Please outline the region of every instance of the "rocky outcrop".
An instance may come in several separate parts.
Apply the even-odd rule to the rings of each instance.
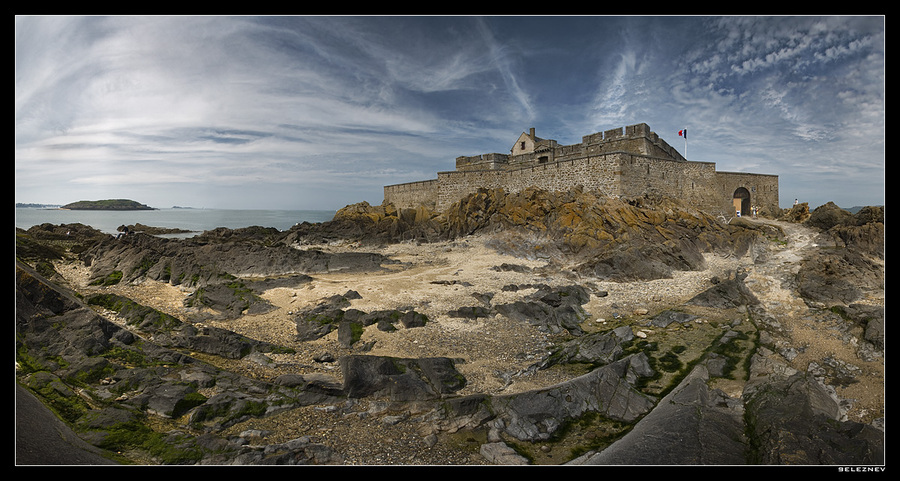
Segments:
[[[840,403],[827,388],[810,373],[795,373],[788,375],[769,374],[756,379],[747,385],[742,399],[732,398],[722,391],[708,388],[711,376],[711,359],[696,367],[673,391],[664,398],[622,438],[600,452],[592,452],[573,460],[569,464],[600,465],[641,465],[649,463],[661,465],[840,465],[849,464],[882,465],[885,461],[884,433],[874,426],[842,420]]]
[[[733,277],[725,279],[712,279],[713,286],[697,295],[688,301],[688,304],[721,309],[732,308],[742,306],[750,306],[758,304],[758,300],[747,288],[743,281],[747,277],[748,273],[742,270],[734,273]]]
[[[357,253],[331,254],[316,250],[299,250],[275,239],[280,236],[277,230],[249,228],[235,230],[219,229],[185,240],[159,238],[142,234],[135,234],[116,239],[109,236],[103,237],[81,252],[81,260],[91,268],[93,284],[128,283],[147,278],[193,289],[190,296],[185,300],[185,307],[193,308],[197,319],[209,316],[232,318],[245,314],[265,312],[271,307],[257,295],[269,287],[299,286],[310,280],[309,274],[338,271],[372,271],[392,262],[379,255],[361,252]]]
[[[428,320],[426,315],[411,309],[404,309],[380,310],[368,313],[354,309],[349,309],[350,299],[357,299],[361,297],[356,291],[349,291],[343,295],[332,296],[319,302],[315,306],[301,310],[293,316],[294,321],[298,335],[298,339],[306,341],[322,338],[329,333],[337,330],[340,343],[345,347],[350,347],[358,341],[363,329],[372,325],[376,325],[378,330],[387,331],[397,330],[398,325],[404,328],[423,327]]]
[[[635,354],[616,361],[559,385],[518,394],[493,397],[490,402],[496,418],[489,423],[493,428],[501,430],[518,440],[535,441],[547,439],[568,422],[579,418],[588,413],[597,413],[609,419],[627,422],[632,422],[650,411],[656,403],[655,399],[641,392],[633,386],[639,378],[653,375],[653,370],[644,354]]]
[[[857,251],[850,249],[841,249],[816,252],[805,259],[796,277],[799,293],[809,303],[828,307],[836,305],[848,305],[861,300],[866,290],[884,288],[883,270],[880,264]]]
[[[709,374],[702,365],[694,369],[681,384],[658,403],[649,414],[641,419],[627,435],[599,453],[590,453],[575,460],[569,464],[594,465],[644,465],[649,463],[657,465],[736,465],[747,464],[750,445],[744,433],[743,412],[740,403],[730,399],[723,392],[708,389]]]
[[[515,193],[507,193],[502,189],[482,189],[465,197],[443,212],[432,212],[423,207],[415,209],[398,209],[389,204],[376,206],[361,202],[339,210],[332,221],[320,224],[302,224],[291,229],[287,238],[325,242],[340,238],[350,238],[365,243],[383,243],[413,240],[427,242],[457,238],[477,233],[503,231],[505,240],[493,244],[499,251],[523,258],[557,260],[561,264],[576,263],[574,271],[603,279],[618,280],[652,279],[670,276],[673,271],[702,269],[704,265],[702,253],[718,252],[744,256],[762,236],[758,230],[722,223],[713,217],[669,198],[649,195],[631,199],[615,199],[579,189],[560,193],[531,188]]]
[[[747,223],[725,224],[709,215],[664,197],[648,196],[629,199],[614,199],[578,189],[559,194],[532,188],[509,195],[501,189],[483,189],[460,200],[444,212],[432,212],[423,207],[416,209],[396,209],[390,204],[374,206],[362,202],[339,210],[332,221],[319,224],[302,223],[285,232],[259,227],[211,230],[186,240],[164,239],[138,234],[96,243],[80,255],[91,266],[96,282],[107,282],[114,273],[118,282],[128,282],[144,277],[196,288],[221,283],[223,275],[241,278],[376,269],[388,260],[366,252],[330,254],[314,249],[299,249],[295,246],[339,240],[373,244],[414,240],[426,242],[459,238],[473,233],[504,231],[504,239],[492,245],[502,252],[525,258],[554,260],[560,265],[574,265],[573,271],[602,279],[622,281],[669,277],[674,270],[695,270],[704,268],[703,253],[719,252],[741,256],[752,251],[752,246],[766,236],[779,234],[763,232]]]
[[[589,294],[584,287],[575,285],[552,288],[547,285],[540,285],[536,291],[520,300],[506,304],[493,305],[493,311],[512,319],[532,324],[551,333],[566,333],[577,336],[582,334],[581,323],[588,317],[582,306],[589,301]]]
[[[884,289],[884,274],[883,265],[885,244],[884,217],[884,207],[864,207],[854,215],[830,202],[811,211],[806,224],[815,227],[834,243],[836,248],[816,250],[804,259],[796,277],[799,293],[808,303],[824,306],[846,306],[862,300],[865,291]]]
[[[747,460],[755,464],[780,465],[842,465],[846,464],[881,465],[885,464],[884,433],[872,426],[840,419],[841,411],[838,400],[811,373],[796,373],[789,376],[772,376],[766,381],[746,391],[744,402],[749,437],[753,448]]]
[[[520,441],[536,442],[548,439],[565,426],[591,413],[622,422],[632,422],[652,410],[656,400],[636,389],[635,385],[640,378],[652,376],[654,372],[644,354],[633,354],[604,365],[588,373],[551,387],[514,394],[493,396],[475,395],[446,399],[440,408],[432,413],[429,420],[442,430],[471,429],[486,427],[496,434],[501,432]]]
[[[790,208],[783,210],[779,219],[787,222],[798,223],[806,222],[810,216],[809,203],[797,203]]]
[[[55,225],[46,223],[32,227],[27,230],[16,228],[16,258],[33,264],[40,267],[45,275],[54,276],[47,261],[65,258],[76,255],[93,246],[98,242],[107,239],[109,235],[93,228],[82,224],[65,224]]]
[[[564,343],[546,358],[539,363],[536,367],[540,369],[546,369],[554,365],[569,363],[573,364],[582,363],[599,366],[605,365],[615,361],[623,356],[627,345],[635,338],[633,330],[630,326],[624,326],[609,330],[590,334]]]
[[[111,294],[96,294],[86,298],[87,304],[100,307],[116,313],[129,326],[136,332],[144,336],[153,338],[155,344],[169,348],[189,349],[230,359],[240,359],[254,352],[271,352],[285,349],[278,346],[244,337],[228,330],[206,326],[198,327],[192,324],[185,323],[171,316],[148,307],[140,305],[126,298]]]
[[[812,211],[805,223],[824,232],[839,246],[847,247],[865,254],[884,259],[884,208],[879,206],[870,206],[864,207],[854,214],[840,208],[830,201]]]
[[[17,281],[16,341],[17,361],[27,374],[18,381],[43,397],[44,402],[56,407],[66,422],[81,428],[83,437],[102,448],[113,438],[127,432],[135,447],[150,447],[150,455],[163,464],[272,464],[340,463],[340,457],[306,439],[271,447],[266,451],[249,448],[238,441],[217,437],[214,432],[248,417],[324,401],[330,398],[320,390],[309,391],[256,381],[214,368],[185,355],[148,342],[104,319],[88,307],[47,281],[27,266],[17,263],[16,275]],[[140,421],[147,413],[171,419],[186,415],[193,429],[210,433],[199,437],[181,433],[159,434],[142,425]],[[91,408],[82,396],[113,403],[99,410]],[[81,386],[77,392],[70,385]]]
[[[168,239],[138,234],[120,239],[108,238],[82,253],[82,260],[91,267],[95,280],[103,279],[113,272],[122,272],[121,282],[128,282],[143,277],[189,287],[200,287],[232,280],[236,277],[273,277],[336,271],[357,271],[378,269],[387,260],[375,254],[363,253],[330,254],[317,250],[301,250],[280,242],[270,244],[238,238],[232,241],[231,230],[210,240],[211,232],[203,236],[184,240]]]
[[[17,261],[16,320],[17,380],[55,407],[82,438],[99,447],[111,446],[126,431],[137,438],[155,464],[341,464],[343,455],[307,435],[264,445],[249,441],[255,435],[222,436],[218,433],[244,420],[266,417],[299,407],[326,405],[348,422],[387,409],[433,436],[467,430],[485,432],[481,455],[496,463],[525,464],[530,461],[510,446],[557,442],[566,432],[599,419],[620,428],[621,438],[578,457],[572,464],[883,464],[884,433],[874,426],[843,420],[843,406],[823,380],[842,366],[812,366],[804,373],[773,364],[776,349],[786,357],[799,347],[785,345],[781,320],[768,313],[747,285],[748,271],[741,269],[711,280],[708,288],[679,306],[635,316],[632,324],[598,332],[584,332],[586,302],[601,293],[578,282],[579,275],[606,280],[658,279],[678,270],[703,268],[703,253],[716,252],[767,260],[766,242],[782,240],[780,229],[741,218],[727,224],[663,198],[609,199],[578,190],[558,195],[532,189],[513,195],[481,190],[443,213],[359,204],[341,211],[331,223],[299,225],[286,233],[264,228],[218,229],[187,240],[169,240],[138,234],[116,239],[80,228],[49,226],[16,235],[28,259],[62,258],[75,252],[90,265],[94,281],[134,283],[150,278],[191,289],[185,305],[193,322],[184,322],[120,296],[95,293],[81,298],[52,282],[53,269],[39,271]],[[412,308],[365,312],[350,307],[360,294],[353,290],[290,313],[299,341],[315,341],[334,331],[343,354],[336,361],[341,383],[327,376],[287,374],[269,382],[236,374],[197,360],[194,355],[261,361],[281,347],[196,323],[208,314],[228,319],[270,308],[258,294],[274,286],[300,287],[318,272],[380,270],[390,259],[359,251],[337,255],[308,247],[314,242],[338,240],[357,243],[436,240],[500,230],[492,246],[523,258],[545,260],[548,269],[504,264],[494,269],[548,276],[564,273],[571,283],[507,285],[510,292],[528,288],[516,301],[496,302],[492,292],[478,293],[471,305],[456,306],[446,314],[470,328],[499,317],[538,327],[556,343],[524,371],[503,376],[526,375],[549,369],[572,370],[566,381],[520,392],[461,395],[467,384],[459,359],[432,356],[417,358],[366,355],[372,345],[359,344],[360,331],[371,327],[413,335],[431,320]],[[861,301],[867,291],[883,289],[883,243],[874,238],[883,228],[883,209],[847,216],[828,207],[808,218],[840,248],[811,250],[796,266],[783,289],[795,289],[810,306],[866,328],[861,357],[884,357],[884,310]],[[665,353],[646,333],[658,330],[686,339]],[[146,427],[148,417],[185,423],[189,429],[157,433]],[[705,339],[694,326],[708,322],[700,313],[724,312]],[[341,407],[369,401],[370,411],[344,414]],[[722,380],[741,385],[740,395],[713,387]],[[747,365],[748,380],[729,378],[736,365]],[[676,354],[691,347],[697,349],[684,367]]]
[[[344,391],[347,396],[353,398],[370,397],[383,398],[393,402],[406,402],[434,400],[453,393],[465,386],[465,378],[456,370],[453,359],[443,358],[428,358],[408,359],[373,356],[350,355],[341,358],[341,369],[344,375]]]

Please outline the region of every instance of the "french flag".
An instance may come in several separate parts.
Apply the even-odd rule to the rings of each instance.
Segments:
[[[687,139],[687,129],[683,129],[678,132],[678,135],[686,139]]]

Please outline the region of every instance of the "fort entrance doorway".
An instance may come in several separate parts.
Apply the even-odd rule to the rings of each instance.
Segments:
[[[733,203],[736,215],[749,215],[751,207],[750,197],[750,193],[745,187],[740,187],[733,193]]]

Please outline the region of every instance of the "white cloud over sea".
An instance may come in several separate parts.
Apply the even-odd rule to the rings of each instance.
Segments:
[[[507,151],[520,133],[535,126],[539,136],[570,144],[593,132],[644,122],[683,154],[685,146],[677,131],[688,127],[688,159],[715,162],[719,170],[779,174],[783,207],[798,198],[814,207],[831,200],[844,207],[885,203],[885,21],[884,17],[679,17],[533,17],[113,16],[18,16],[15,21],[15,201],[58,204],[102,198],[130,198],[159,208],[175,205],[218,208],[333,209],[361,201],[381,203],[383,185],[434,178],[437,171],[453,170],[456,156]]]

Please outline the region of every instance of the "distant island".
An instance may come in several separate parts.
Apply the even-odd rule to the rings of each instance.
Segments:
[[[124,199],[106,199],[108,200],[84,201],[79,201],[62,206],[61,209],[72,210],[111,210],[122,211],[145,210],[155,210],[150,207],[132,200]]]

